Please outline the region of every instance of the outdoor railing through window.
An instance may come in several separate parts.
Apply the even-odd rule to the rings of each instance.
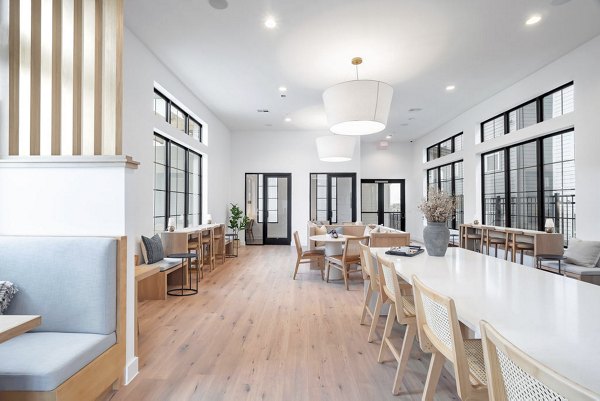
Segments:
[[[575,237],[576,231],[575,194],[564,195],[559,193],[555,193],[544,197],[544,209],[546,218],[552,218],[554,221],[556,233],[562,233],[564,237],[564,243],[567,247],[569,239]],[[511,197],[510,201],[511,207],[511,217],[512,227],[522,229],[535,230],[539,230],[539,220],[537,216],[538,205],[536,196],[520,197]],[[506,216],[504,216],[504,197],[497,196],[496,198],[486,198],[484,204],[484,211],[487,224],[498,226],[502,226]]]

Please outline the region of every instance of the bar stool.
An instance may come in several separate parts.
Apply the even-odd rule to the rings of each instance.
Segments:
[[[481,245],[482,243],[481,250],[483,254],[483,245],[485,242],[486,248],[486,254],[489,255],[490,253],[490,246],[494,244],[495,250],[495,257],[499,256],[498,255],[498,245],[502,245],[506,243],[506,236],[503,238],[490,235],[490,231],[493,232],[496,230],[492,227],[482,226],[481,233]]]
[[[505,249],[506,251],[505,256],[505,260],[508,260],[508,251],[511,250],[511,261],[514,262],[516,261],[516,252],[520,250],[520,263],[523,264],[524,255],[524,251],[529,250],[534,250],[534,244],[529,242],[518,241],[517,236],[519,235],[523,235],[523,232],[514,230],[506,230],[506,236]]]
[[[215,258],[218,257],[221,259],[221,265],[225,262],[225,224],[220,224],[214,228],[213,233],[213,238],[214,254]]]
[[[476,232],[478,228],[473,227],[474,231],[473,232],[469,232],[470,227],[466,226],[465,226],[462,233],[461,240],[464,245],[464,249],[468,249],[468,244],[469,240],[472,240],[474,244],[474,248],[473,250],[477,252],[481,252],[482,251],[477,249],[477,242],[482,240],[481,239],[481,234]]]
[[[195,274],[200,274],[203,279],[203,265],[202,248],[200,240],[200,233],[196,232],[189,235],[187,249],[188,247],[188,253],[194,253],[198,256],[191,263],[190,268],[194,267],[198,273]]]
[[[214,228],[210,228],[202,231],[200,237],[202,249],[203,263],[209,265],[209,271],[213,271],[215,265],[214,242]]]

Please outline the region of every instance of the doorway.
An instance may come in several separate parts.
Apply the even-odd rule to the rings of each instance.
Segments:
[[[363,179],[361,182],[361,219],[364,224],[377,224],[403,231],[405,231],[405,179],[378,180],[372,179]]]
[[[246,214],[250,219],[250,223],[245,232],[246,245],[291,245],[291,173],[245,173],[245,189],[246,197],[245,204]]]
[[[356,196],[355,192],[356,184],[356,173],[310,173],[310,220],[316,222],[334,224],[339,224],[356,221]]]

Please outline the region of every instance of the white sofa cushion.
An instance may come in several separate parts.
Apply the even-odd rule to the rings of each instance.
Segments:
[[[577,238],[569,239],[569,244],[568,249],[563,253],[566,258],[566,262],[572,264],[592,268],[596,266],[600,259],[600,241],[584,241]]]
[[[600,276],[600,269],[593,267],[585,267],[568,263],[561,262],[561,272],[564,271],[575,274],[583,276]],[[558,272],[558,262],[550,261],[546,261],[542,262],[543,267],[544,266],[550,267]]]

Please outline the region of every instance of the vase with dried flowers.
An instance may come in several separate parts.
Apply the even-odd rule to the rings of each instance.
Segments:
[[[449,230],[446,224],[453,214],[455,209],[455,201],[453,197],[447,193],[436,188],[430,188],[427,198],[422,201],[418,206],[419,210],[423,213],[427,221],[427,225],[423,231],[423,236],[426,250],[430,256],[444,256],[448,246],[449,240]]]

